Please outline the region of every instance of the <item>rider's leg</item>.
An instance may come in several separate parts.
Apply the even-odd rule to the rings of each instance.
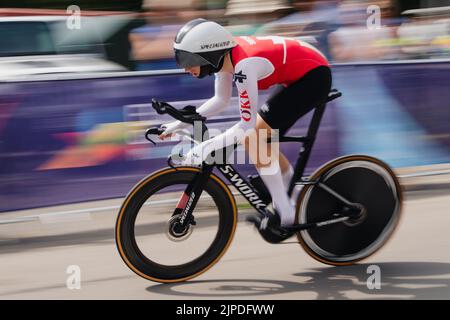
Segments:
[[[301,78],[287,87],[281,88],[272,95],[261,108],[258,113],[269,127],[279,129],[280,135],[284,135],[298,120],[324,101],[328,95],[331,88],[332,79],[330,67],[320,66],[310,71]],[[279,160],[283,175],[284,184],[288,187],[294,171],[285,157],[281,153]],[[291,197],[294,203],[296,199],[301,188],[297,187],[293,189]]]
[[[273,131],[267,123],[258,115],[257,117],[255,133],[247,138],[245,142],[245,146],[250,158],[269,191],[272,197],[273,206],[279,213],[282,225],[293,225],[295,217],[295,212],[286,191],[285,184],[283,180],[282,169],[281,167],[284,166],[287,174],[289,167],[289,163],[286,158],[279,150],[279,144],[275,143],[269,144],[265,142],[268,136],[273,135]],[[285,192],[280,192],[280,190],[285,190]]]
[[[293,167],[285,155],[279,149],[279,165],[280,165],[283,182],[286,192],[288,192],[289,184],[293,176],[294,171]],[[258,115],[257,119],[256,128],[267,130],[271,132],[273,132],[271,127],[266,123],[262,117]],[[268,152],[267,150],[268,153],[270,149],[270,145],[268,145]],[[278,145],[274,147],[278,148]],[[260,163],[257,164],[260,165]]]
[[[256,125],[257,133],[264,128],[266,133],[273,133],[274,129],[278,129],[281,136],[287,132],[295,123],[299,119],[325,100],[330,90],[332,80],[330,67],[320,66],[310,71],[301,78],[288,86],[282,88],[273,94],[259,110]],[[278,209],[282,223],[286,225],[294,222],[294,208],[290,203],[289,198],[286,192],[279,192],[286,189],[283,180],[286,181],[290,178],[289,162],[278,150],[278,144],[272,144],[274,148],[267,148],[268,144],[264,144],[266,147],[261,151],[275,150],[275,154],[269,157],[271,161],[267,162],[264,158],[261,159],[262,152],[258,152],[257,148],[253,147],[253,153],[251,149],[252,143],[245,143],[251,159],[256,166],[272,197],[274,205]],[[256,141],[263,140],[257,138],[261,135],[256,135]],[[284,180],[281,172],[282,170],[285,175]]]
[[[294,170],[291,164],[284,154],[279,149],[279,163],[281,170],[281,171],[283,182],[287,193],[290,181],[292,178]],[[258,129],[262,129],[267,130],[267,131],[272,133],[272,129],[258,114],[257,119],[256,128]],[[267,148],[268,152],[271,150]],[[268,145],[268,148],[270,148],[270,145]],[[260,165],[259,161],[257,165]]]
[[[280,165],[282,174],[283,182],[287,193],[289,186],[289,184],[293,176],[294,171],[293,167],[281,151],[280,150],[280,155],[279,157],[280,161]]]

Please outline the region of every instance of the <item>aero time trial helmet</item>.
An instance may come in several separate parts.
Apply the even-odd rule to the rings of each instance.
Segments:
[[[231,33],[226,29],[217,23],[200,18],[189,21],[181,28],[175,38],[174,47],[176,63],[183,68],[196,66],[200,66],[201,70],[199,78],[219,71],[223,65],[224,55],[237,45]]]

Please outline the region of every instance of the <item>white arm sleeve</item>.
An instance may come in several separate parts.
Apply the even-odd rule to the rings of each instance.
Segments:
[[[232,93],[232,81],[233,75],[229,73],[221,72],[215,74],[215,95],[200,106],[197,110],[202,116],[209,117],[220,112],[229,105],[230,100]],[[177,130],[185,128],[189,126],[189,124],[183,123],[177,120],[164,125],[166,128],[165,133],[169,134]]]
[[[215,95],[200,106],[197,110],[202,116],[209,117],[222,111],[229,104],[232,93],[232,80],[233,76],[229,73],[221,72],[215,74]]]
[[[258,76],[256,72],[256,68],[252,68],[249,64],[242,64],[238,63],[235,69],[238,79],[237,77],[236,85],[238,90],[241,120],[223,133],[211,139],[206,141],[194,148],[200,147],[201,149],[202,158],[205,159],[213,151],[218,150],[236,143],[240,144],[244,141],[244,137],[247,136],[256,125],[258,94],[258,85],[257,87]],[[199,153],[196,149],[194,152],[198,154]]]

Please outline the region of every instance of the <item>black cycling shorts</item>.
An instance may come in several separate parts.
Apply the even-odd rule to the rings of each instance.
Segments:
[[[279,134],[283,135],[294,125],[297,120],[313,109],[318,106],[326,100],[331,89],[332,81],[332,77],[330,68],[326,66],[320,66],[309,71],[301,78],[287,87],[282,88],[271,96],[266,103],[266,107],[264,106],[257,112],[272,129],[279,129]]]

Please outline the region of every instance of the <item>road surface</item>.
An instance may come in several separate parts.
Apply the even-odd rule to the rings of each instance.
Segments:
[[[37,219],[27,222],[0,224],[0,299],[450,299],[450,189],[441,183],[438,187],[420,191],[413,188],[407,194],[401,224],[389,243],[375,255],[359,264],[348,267],[332,267],[321,264],[309,257],[293,239],[286,244],[272,245],[264,242],[252,227],[240,221],[233,243],[220,262],[198,278],[180,284],[158,284],[140,278],[127,268],[116,251],[113,229],[120,199],[2,214],[2,220],[41,215]],[[381,272],[381,289],[371,289],[367,287],[368,269],[372,265],[377,265]],[[71,274],[67,273],[68,267],[76,265],[80,271],[80,289],[69,289],[67,284]],[[58,211],[65,214],[51,214]],[[74,209],[78,214],[70,214]],[[96,211],[91,208],[104,208]]]

